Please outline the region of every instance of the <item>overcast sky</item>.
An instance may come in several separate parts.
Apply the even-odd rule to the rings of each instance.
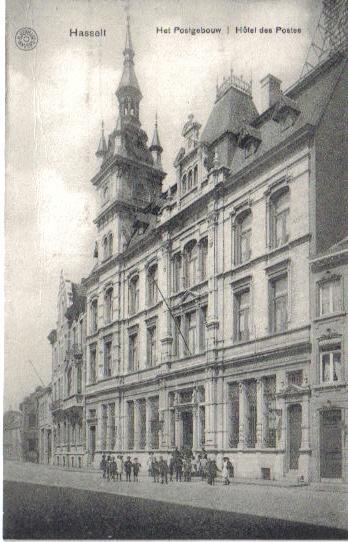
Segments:
[[[59,276],[62,268],[66,277],[76,282],[88,274],[93,264],[96,199],[90,180],[99,168],[95,153],[100,135],[100,121],[104,118],[107,134],[114,128],[117,115],[116,89],[121,75],[125,34],[126,2],[121,0],[12,0],[7,3],[6,235],[5,372],[5,408],[17,408],[20,401],[40,383],[28,361],[32,361],[44,382],[49,383],[51,367],[50,346],[46,337],[56,323],[56,310]],[[151,139],[157,109],[164,167],[168,174],[167,183],[174,180],[172,163],[181,144],[181,128],[191,112],[204,125],[215,99],[216,78],[229,75],[230,68],[248,80],[252,74],[255,103],[260,105],[259,80],[270,72],[282,80],[284,90],[299,77],[322,4],[318,0],[132,0],[129,7],[135,58],[135,69],[143,96],[140,113],[143,128]],[[14,39],[17,29],[28,26],[34,28],[39,36],[38,46],[32,51],[22,51],[16,47]],[[157,34],[156,27],[222,27],[221,35]],[[301,28],[301,34],[235,34],[235,26]],[[101,38],[83,38],[69,37],[70,28],[85,30],[106,29],[106,36]]]

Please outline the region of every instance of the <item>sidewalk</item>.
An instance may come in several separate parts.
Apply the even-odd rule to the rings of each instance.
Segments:
[[[348,501],[346,493],[334,491],[318,491],[309,486],[299,487],[282,487],[271,485],[265,481],[261,484],[246,483],[239,480],[233,481],[230,486],[225,486],[221,483],[211,486],[198,480],[193,482],[173,482],[166,485],[156,484],[144,475],[139,483],[115,482],[103,480],[99,472],[69,471],[48,466],[33,464],[4,462],[4,480],[27,482],[37,484],[82,489],[187,505],[246,514],[253,514],[258,516],[339,528],[348,530]]]

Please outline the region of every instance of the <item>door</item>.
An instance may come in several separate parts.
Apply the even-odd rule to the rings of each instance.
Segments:
[[[193,442],[193,416],[191,411],[187,411],[182,413],[183,433],[183,446],[188,448],[192,448]]]
[[[342,441],[341,418],[341,410],[337,409],[333,409],[321,412],[320,421],[320,476],[323,478],[342,478]]]
[[[301,431],[302,417],[302,409],[300,404],[294,404],[289,407],[288,411],[289,431],[288,430],[289,438],[289,470],[298,470],[299,457],[300,453],[302,430]]]

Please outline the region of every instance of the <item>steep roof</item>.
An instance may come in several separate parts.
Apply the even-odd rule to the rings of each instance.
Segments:
[[[251,96],[244,92],[232,86],[227,91],[221,98],[216,101],[200,138],[201,142],[210,145],[225,133],[230,132],[236,135],[241,124],[248,124],[257,117],[258,113]]]

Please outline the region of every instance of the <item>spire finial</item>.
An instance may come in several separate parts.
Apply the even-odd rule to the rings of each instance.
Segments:
[[[104,133],[104,120],[102,120],[101,125],[101,136],[98,148],[96,154],[96,156],[99,158],[104,158],[107,152],[107,146]]]

